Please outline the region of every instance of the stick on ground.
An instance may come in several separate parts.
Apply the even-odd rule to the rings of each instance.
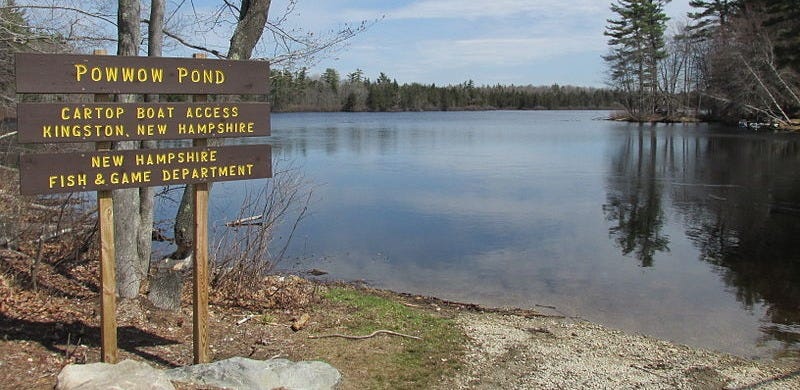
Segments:
[[[362,336],[352,335],[337,334],[321,335],[314,336],[314,335],[307,337],[310,339],[316,339],[337,337],[342,338],[349,339],[353,339],[357,340],[370,338],[375,336],[379,334],[385,334],[414,339],[419,340],[423,339],[420,337],[409,335],[388,330],[376,330],[370,334]]]

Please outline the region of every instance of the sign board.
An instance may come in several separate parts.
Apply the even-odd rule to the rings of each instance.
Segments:
[[[271,177],[271,149],[269,145],[239,145],[234,146],[199,148],[147,149],[69,153],[26,154],[20,156],[20,193],[25,194],[36,194],[104,190],[209,182],[253,179]]]
[[[17,93],[150,94],[195,94],[195,103],[50,103],[18,105],[19,139],[21,143],[45,143],[95,141],[98,152],[24,154],[20,156],[20,193],[25,194],[42,194],[97,190],[98,224],[100,229],[101,361],[109,363],[117,362],[114,224],[112,190],[178,184],[194,184],[193,285],[193,350],[195,363],[209,362],[208,322],[208,182],[241,180],[272,177],[271,146],[258,144],[222,147],[205,147],[209,138],[270,135],[269,105],[265,103],[207,103],[207,94],[269,94],[269,67],[268,62],[148,57],[61,55],[19,53],[15,55]],[[194,148],[110,150],[111,141],[136,140],[182,139],[193,138]]]
[[[21,103],[17,105],[19,143],[51,143],[95,141],[150,140],[270,136],[270,103],[88,103],[84,104],[64,103]]]
[[[264,61],[246,61],[151,57],[84,55],[17,53],[15,58],[16,64],[16,93],[138,93],[161,94],[176,93],[187,94],[269,94],[269,63]]]

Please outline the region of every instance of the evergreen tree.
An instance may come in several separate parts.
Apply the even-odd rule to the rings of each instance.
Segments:
[[[776,38],[775,43],[775,52],[778,65],[790,67],[795,71],[800,71],[800,0],[773,0],[766,3],[765,11],[767,12],[767,19],[764,24],[769,30],[773,32]]]
[[[323,74],[322,79],[335,94],[338,90],[340,80],[339,79],[339,74],[336,70],[331,68],[327,68]]]
[[[731,18],[741,6],[742,1],[736,0],[713,0],[709,1],[703,0],[691,0],[688,4],[697,11],[687,13],[687,15],[692,21],[688,29],[691,38],[695,39],[704,40],[709,38],[721,27],[725,27]]]
[[[664,12],[664,6],[670,0],[620,0],[611,4],[611,10],[616,14],[616,18],[607,20],[605,35],[609,37],[610,54],[604,57],[610,68],[610,82],[613,87],[627,94],[623,104],[633,119],[646,120],[656,113],[659,95],[658,74],[659,61],[667,56],[664,37],[666,23],[669,19]]]

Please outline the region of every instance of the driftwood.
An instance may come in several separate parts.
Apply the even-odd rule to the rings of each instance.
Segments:
[[[367,335],[362,336],[354,335],[335,334],[321,335],[312,335],[307,337],[310,339],[314,339],[331,338],[336,337],[341,338],[358,340],[371,338],[379,334],[384,334],[391,335],[419,340],[423,339],[420,337],[409,335],[388,330],[377,330]]]
[[[232,221],[226,222],[225,225],[227,227],[234,227],[248,225],[259,225],[263,223],[259,222],[253,222],[263,218],[263,214],[260,215],[257,215],[249,217],[239,219]]]
[[[237,325],[241,325],[250,320],[258,316],[254,315],[246,315],[245,317],[241,319],[236,322]]]

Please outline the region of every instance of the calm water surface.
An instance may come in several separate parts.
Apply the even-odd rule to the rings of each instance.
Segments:
[[[379,287],[489,305],[527,307],[550,304],[567,313],[610,326],[740,355],[766,357],[785,350],[795,355],[800,345],[800,193],[800,138],[789,135],[759,134],[703,125],[674,125],[642,126],[598,120],[605,112],[491,112],[276,114],[272,117],[274,156],[279,168],[294,165],[315,185],[309,216],[298,229],[287,253],[292,258],[303,259],[301,268],[323,268],[335,279],[365,280]],[[221,183],[215,187],[211,216],[219,221],[233,218],[236,211],[229,206],[264,182]]]

